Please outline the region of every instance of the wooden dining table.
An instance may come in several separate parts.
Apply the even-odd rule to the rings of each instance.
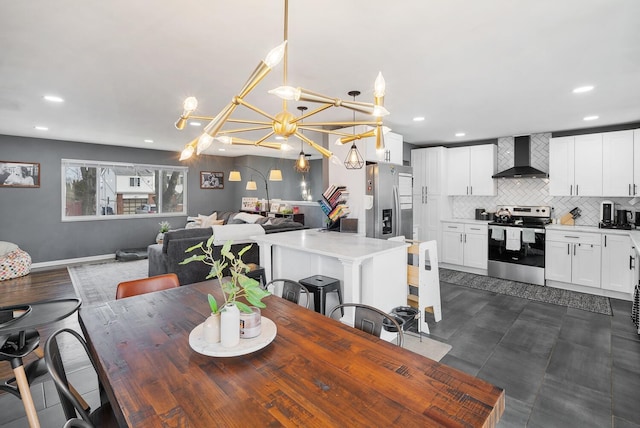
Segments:
[[[494,427],[504,411],[505,395],[502,389],[465,373],[390,343],[276,296],[267,296],[262,315],[273,321],[278,329],[275,339],[265,347],[249,354],[232,357],[215,357],[198,353],[189,346],[189,333],[210,315],[206,293],[221,297],[216,280],[199,283],[81,308],[79,315],[80,324],[96,362],[98,374],[121,427],[308,426]]]

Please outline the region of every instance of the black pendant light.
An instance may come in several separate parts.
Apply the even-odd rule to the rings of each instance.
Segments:
[[[304,173],[308,172],[310,168],[310,164],[303,150],[303,142],[301,139],[301,149],[298,157],[294,165],[294,167],[297,172]],[[298,106],[297,108],[301,113],[301,117],[304,113],[304,111],[308,109],[306,106]],[[302,119],[299,124],[302,125]],[[299,131],[302,133],[302,129]]]
[[[364,165],[364,161],[361,155],[358,150],[354,140],[351,147],[348,152],[345,160],[344,165],[346,169],[361,169]],[[349,91],[348,95],[353,97],[355,103],[356,96],[360,95],[361,91],[357,91]],[[353,122],[355,122],[355,109],[353,115]],[[355,136],[355,124],[353,130]]]

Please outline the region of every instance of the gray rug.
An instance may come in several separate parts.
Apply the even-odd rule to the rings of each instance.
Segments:
[[[118,283],[130,280],[148,277],[148,260],[144,259],[142,260],[122,262],[116,261],[97,264],[93,264],[68,267],[68,271],[77,294],[82,300],[82,306],[92,305],[114,300]]]
[[[440,281],[449,283],[527,299],[547,303],[608,315],[613,315],[609,298],[567,290],[495,278],[486,276],[440,268]]]
[[[115,299],[117,284],[123,281],[148,277],[148,260],[139,260],[126,262],[111,262],[68,267],[68,271],[77,294],[83,301],[82,305],[85,306],[97,304]],[[422,337],[422,343],[416,335],[405,334],[405,348],[436,361],[440,361],[451,349],[450,345],[426,337]]]

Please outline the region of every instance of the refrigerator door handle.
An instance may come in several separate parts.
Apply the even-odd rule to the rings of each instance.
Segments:
[[[393,189],[394,207],[395,213],[392,217],[392,220],[395,220],[395,227],[394,236],[399,236],[402,230],[401,225],[401,219],[400,206],[398,186],[394,184]]]

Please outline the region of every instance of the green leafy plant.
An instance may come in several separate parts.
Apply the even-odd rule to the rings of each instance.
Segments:
[[[231,251],[232,241],[228,241],[220,248],[221,259],[214,260],[213,251],[213,234],[206,242],[202,242],[187,249],[184,253],[191,253],[199,250],[203,254],[194,254],[182,261],[181,265],[193,262],[201,262],[212,267],[206,279],[217,278],[221,287],[225,301],[224,305],[234,304],[242,311],[246,313],[252,313],[249,305],[237,299],[244,298],[250,305],[262,308],[267,307],[261,300],[271,293],[261,288],[256,280],[245,275],[249,270],[249,266],[242,261],[242,256],[251,248],[251,244],[244,247],[235,256]],[[218,303],[212,295],[207,296],[213,313],[218,312]],[[224,277],[223,273],[228,266],[232,277]]]
[[[160,227],[159,232],[161,233],[165,233],[169,231],[171,226],[169,222],[167,221],[163,221],[159,223]]]

